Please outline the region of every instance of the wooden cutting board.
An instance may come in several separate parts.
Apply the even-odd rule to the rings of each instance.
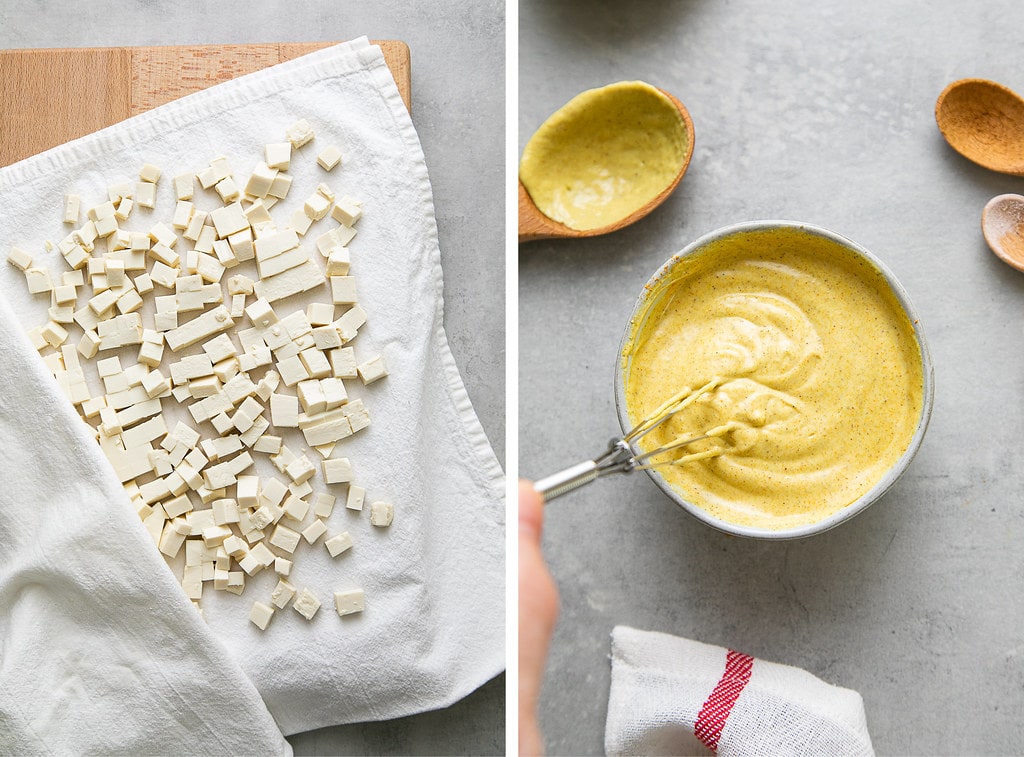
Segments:
[[[202,89],[335,44],[331,42],[274,44],[0,50],[0,167],[12,163]],[[410,51],[404,41],[377,41],[407,107],[411,107]]]

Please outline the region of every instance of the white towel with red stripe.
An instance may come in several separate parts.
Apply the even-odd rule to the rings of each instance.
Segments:
[[[801,669],[757,659],[743,653],[674,636],[619,626],[612,633],[612,676],[605,739],[607,755],[667,755],[716,753],[720,755],[842,755],[851,757],[874,754],[868,730],[861,696],[855,691],[831,685]]]

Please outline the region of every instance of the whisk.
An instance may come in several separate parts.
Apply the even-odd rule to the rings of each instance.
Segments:
[[[654,461],[655,457],[710,438],[719,438],[741,425],[735,420],[707,430],[696,436],[681,436],[654,450],[638,454],[634,453],[631,445],[697,400],[701,396],[711,391],[723,383],[724,379],[716,378],[696,390],[684,389],[665,402],[648,417],[635,426],[621,438],[611,440],[608,450],[594,459],[579,463],[535,482],[534,488],[546,502],[574,490],[603,476],[613,473],[623,473],[669,465],[677,465],[721,455],[725,448],[717,448],[694,453],[673,459]]]

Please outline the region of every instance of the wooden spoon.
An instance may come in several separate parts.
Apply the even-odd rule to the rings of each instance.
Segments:
[[[982,79],[963,79],[951,83],[938,97],[935,108],[935,117],[940,130],[950,145],[963,156],[984,167],[1003,173],[1024,176],[1024,100],[1013,91],[995,82]]]
[[[631,224],[649,214],[669,196],[679,183],[686,171],[693,153],[694,133],[692,120],[685,106],[675,97],[659,88],[662,93],[672,102],[679,112],[688,135],[688,148],[682,164],[678,172],[671,182],[657,195],[644,205],[632,213],[605,226],[593,229],[583,230],[572,229],[546,216],[536,205],[520,180],[518,184],[518,238],[520,243],[543,239],[560,238],[579,238],[596,236],[611,233]]]
[[[1024,271],[1024,196],[1013,194],[1003,194],[995,197],[987,203],[983,210],[981,223],[984,236],[989,247],[1000,259],[1016,269]]]

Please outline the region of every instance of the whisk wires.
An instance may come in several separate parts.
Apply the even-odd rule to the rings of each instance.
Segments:
[[[739,421],[731,421],[711,429],[698,436],[681,435],[671,442],[657,449],[635,456],[634,461],[636,469],[651,469],[667,465],[681,465],[686,463],[718,456],[725,452],[726,448],[718,447],[681,456],[675,459],[656,462],[651,462],[652,458],[706,439],[719,438],[742,425]]]
[[[742,424],[733,420],[697,435],[688,434],[680,435],[670,442],[654,450],[635,456],[632,463],[636,469],[650,469],[667,465],[678,465],[719,456],[726,450],[723,446],[684,455],[674,459],[654,462],[651,458],[682,448],[700,441],[715,438],[719,439]],[[665,402],[649,416],[634,427],[623,439],[626,443],[638,440],[715,388],[724,383],[724,379],[717,377],[695,390],[683,389]]]
[[[694,402],[700,397],[716,388],[723,383],[724,379],[716,377],[703,386],[695,390],[683,389],[664,403],[649,416],[638,424],[627,434],[623,437],[623,441],[630,442],[639,439],[670,418]]]

